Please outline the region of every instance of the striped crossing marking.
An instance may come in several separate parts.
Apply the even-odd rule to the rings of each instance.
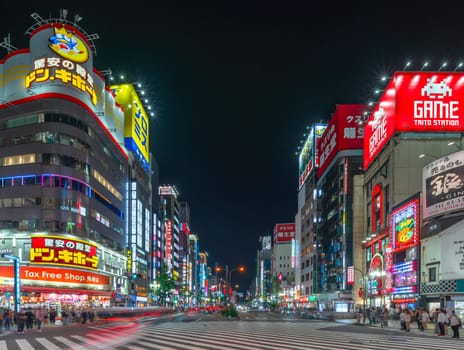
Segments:
[[[51,350],[62,350],[62,347],[60,347],[48,340],[49,339],[43,338],[36,338],[35,340],[45,347],[46,349]]]
[[[375,333],[369,330],[349,331],[342,326],[335,326],[325,323],[260,322],[228,322],[215,321],[211,322],[171,322],[159,324],[153,324],[140,328],[136,333],[126,334],[122,339],[109,332],[90,333],[83,336],[79,335],[61,336],[16,337],[9,340],[0,339],[0,350],[60,350],[64,349],[81,350],[145,350],[149,349],[166,350],[254,350],[258,349],[275,350],[371,350],[375,349],[390,350],[406,349],[423,350],[437,349],[444,350],[455,350],[464,346],[464,341],[440,337],[426,336],[413,336],[389,332]]]
[[[21,350],[34,350],[34,347],[27,341],[29,340],[23,339],[18,339],[16,341]]]

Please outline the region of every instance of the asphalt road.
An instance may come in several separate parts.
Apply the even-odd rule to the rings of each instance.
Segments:
[[[311,349],[319,350],[336,349],[351,350],[374,349],[404,349],[425,350],[435,349],[446,350],[464,349],[464,342],[460,339],[452,339],[448,337],[437,337],[432,333],[413,332],[406,333],[399,330],[393,323],[391,328],[382,328],[374,326],[349,324],[317,319],[302,319],[270,312],[257,312],[241,313],[238,318],[224,318],[219,312],[209,314],[199,313],[181,313],[158,317],[149,317],[129,322],[109,322],[88,324],[46,326],[41,333],[36,329],[26,330],[24,334],[18,334],[14,331],[2,332],[0,336],[0,350],[56,350],[61,349],[84,350],[103,349],[110,350],[134,350],[151,349],[174,350],[238,349],[242,350],[267,349],[280,350]]]

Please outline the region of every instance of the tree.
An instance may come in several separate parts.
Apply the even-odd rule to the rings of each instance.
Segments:
[[[278,275],[274,275],[272,279],[271,292],[271,307],[274,309],[280,305],[281,299],[282,286],[281,285],[281,277],[280,279]]]
[[[167,307],[167,299],[172,293],[175,287],[175,283],[170,273],[169,273],[167,265],[163,264],[161,268],[161,271],[156,280],[156,284],[158,285],[158,289],[154,292],[159,298],[160,304]]]

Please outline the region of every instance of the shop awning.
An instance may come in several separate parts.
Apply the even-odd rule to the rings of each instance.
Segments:
[[[31,286],[21,286],[20,291],[30,293],[46,293],[69,294],[85,295],[94,296],[104,296],[111,297],[113,291],[99,290],[76,289],[58,288],[47,287]],[[13,286],[0,286],[0,292],[8,292],[13,293]]]

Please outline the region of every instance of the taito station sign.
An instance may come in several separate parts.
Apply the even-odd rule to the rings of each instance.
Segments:
[[[397,132],[462,132],[464,128],[464,111],[461,105],[464,104],[464,74],[455,72],[397,72],[393,76],[365,126],[364,135],[364,168],[366,169],[393,135]]]

